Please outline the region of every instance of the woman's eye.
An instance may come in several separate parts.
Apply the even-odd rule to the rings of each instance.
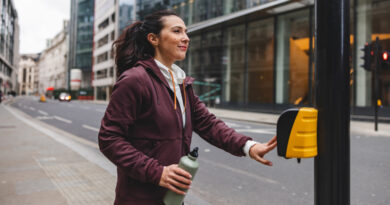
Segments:
[[[180,33],[180,31],[178,30],[174,30],[175,33]]]

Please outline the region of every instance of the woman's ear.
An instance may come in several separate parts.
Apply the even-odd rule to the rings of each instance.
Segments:
[[[148,35],[147,33],[147,40],[154,46],[158,46],[159,44],[159,39],[157,35],[153,33],[149,33]]]

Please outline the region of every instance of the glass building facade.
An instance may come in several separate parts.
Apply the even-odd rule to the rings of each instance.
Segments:
[[[298,106],[309,106],[314,103],[315,85],[315,77],[314,52],[315,48],[314,29],[314,0],[295,1],[281,0],[218,0],[212,1],[198,0],[144,1],[137,0],[137,14],[140,19],[146,14],[164,8],[173,9],[181,16],[187,25],[191,41],[186,60],[177,63],[191,76],[197,78],[194,87],[196,92],[204,102],[219,107],[238,109],[257,110],[268,112],[279,112],[287,107]],[[362,0],[352,0],[350,4],[351,61],[350,65],[351,81],[351,105],[355,114],[370,114],[374,100],[372,97],[374,90],[372,73],[365,70],[358,65],[363,63],[360,57],[364,54],[359,48],[367,42],[373,42],[377,36],[383,49],[390,50],[390,27],[389,18],[390,1]],[[390,70],[385,67],[379,71],[380,97],[382,104],[381,115],[390,116]],[[156,3],[158,7],[153,8]]]
[[[18,39],[18,18],[13,1],[11,0],[0,0],[0,63],[0,88],[1,92],[5,93],[16,90],[16,66],[18,54],[19,50],[18,49],[19,44]]]
[[[92,56],[93,38],[94,7],[94,0],[71,0],[71,15],[69,37],[69,57],[68,68],[70,74],[70,69],[78,68],[82,70],[82,87],[91,87]],[[68,82],[70,81],[68,78]]]

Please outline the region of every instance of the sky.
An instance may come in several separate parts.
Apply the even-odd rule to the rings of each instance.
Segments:
[[[20,54],[32,53],[36,53],[41,52],[46,48],[46,39],[52,38],[62,30],[63,24],[63,20],[70,20],[70,4],[71,0],[13,0],[17,11],[20,31]]]

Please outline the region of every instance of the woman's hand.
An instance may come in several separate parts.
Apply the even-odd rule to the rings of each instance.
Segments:
[[[250,148],[249,153],[250,157],[261,163],[265,165],[272,166],[272,162],[267,160],[263,158],[265,154],[266,154],[270,151],[276,147],[277,143],[276,136],[273,137],[273,138],[266,143],[257,143]]]
[[[166,166],[164,167],[162,175],[159,184],[161,186],[169,189],[179,194],[184,195],[185,195],[185,192],[177,188],[188,189],[189,189],[191,182],[191,180],[192,176],[186,171],[180,168],[179,168],[177,164],[172,164],[174,165]]]

